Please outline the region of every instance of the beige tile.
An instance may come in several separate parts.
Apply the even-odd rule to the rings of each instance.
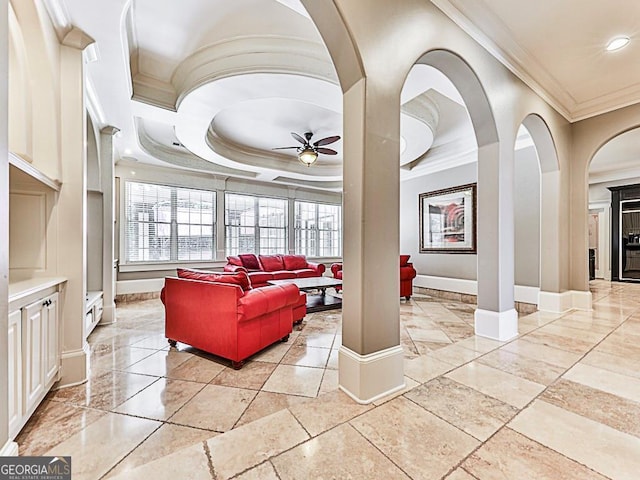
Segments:
[[[562,367],[568,368],[578,361],[582,355],[540,344],[528,341],[526,337],[515,340],[505,345],[501,349],[548,363]]]
[[[640,403],[630,400],[578,383],[562,379],[551,386],[541,395],[540,399],[564,409],[609,426],[623,432],[640,437]]]
[[[311,436],[315,436],[355,417],[373,408],[373,405],[362,405],[357,403],[341,391],[335,391],[323,395],[313,400],[292,406],[289,409]]]
[[[159,422],[122,415],[108,413],[87,427],[45,453],[48,456],[72,456],[72,475],[75,480],[93,479],[99,478],[107,472],[126,455],[161,425]]]
[[[291,340],[288,342],[277,342],[268,347],[251,357],[251,361],[257,361],[271,363],[279,363],[290,348],[291,348],[292,344]]]
[[[432,478],[440,478],[446,474],[478,445],[478,441],[403,397],[399,397],[361,416],[350,422],[359,432],[411,477],[420,479],[427,471]]]
[[[157,335],[152,335],[130,345],[133,347],[158,350],[168,348],[169,346],[168,339],[162,334],[155,334]]]
[[[280,480],[276,473],[274,468],[272,464],[268,461],[267,461],[249,470],[242,474],[235,477],[235,480]]]
[[[596,344],[594,342],[583,340],[577,337],[573,338],[570,338],[539,329],[527,334],[524,338],[529,342],[577,354],[581,356],[592,348]]]
[[[131,397],[156,381],[157,377],[148,376],[116,371],[110,371],[90,379],[84,384],[55,390],[50,398],[55,401],[61,401],[73,404],[99,409],[110,410],[117,407]]]
[[[498,349],[483,356],[477,359],[477,362],[512,374],[543,385],[549,385],[565,372],[565,368],[550,364],[502,349]]]
[[[177,479],[186,480],[211,480],[212,477],[207,456],[202,443],[199,443],[190,447],[178,451],[170,455],[163,457],[130,471],[125,471],[114,477],[108,477],[113,480],[151,479],[156,480],[173,480]]]
[[[490,480],[521,479],[550,480],[605,480],[605,478],[586,467],[569,459],[553,450],[543,446],[506,427],[470,456],[461,466],[475,476],[467,478],[478,478]]]
[[[354,428],[346,424],[335,428],[303,444],[276,457],[271,460],[281,480],[340,479],[397,480],[410,479],[402,471],[359,434]]]
[[[185,352],[172,349],[168,351],[158,351],[153,354],[134,364],[126,369],[127,372],[141,374],[159,376],[169,376],[170,372],[184,362],[193,356],[192,354]]]
[[[16,439],[19,446],[19,454],[23,456],[41,456],[48,450],[86,428],[94,422],[104,416],[106,412],[53,401],[45,399],[23,428]]]
[[[289,350],[280,363],[284,364],[323,368],[326,366],[331,350],[326,348],[313,347],[307,346],[297,346],[293,345]]]
[[[406,393],[405,397],[483,442],[515,416],[518,410],[514,407],[447,378],[443,377],[433,380]]]
[[[604,338],[608,332],[604,333],[600,333],[586,329],[578,329],[568,326],[560,324],[556,321],[539,329],[539,332],[562,336],[573,340],[578,339],[587,342],[593,346]]]
[[[481,337],[475,335],[471,337],[456,343],[456,345],[472,350],[479,353],[485,353],[498,348],[506,344],[503,342]]]
[[[103,352],[91,355],[89,364],[91,376],[101,375],[110,370],[119,370],[124,369],[153,354],[156,351],[147,349],[126,346],[114,349],[110,348],[108,352]]]
[[[223,432],[231,429],[244,412],[257,393],[256,391],[215,385],[207,385],[169,419],[170,422],[193,427]]]
[[[582,364],[588,365],[603,369],[608,371],[635,378],[640,378],[640,370],[637,366],[637,362],[631,362],[626,358],[615,355],[605,353],[594,350],[587,354],[580,362]]]
[[[477,478],[473,477],[464,470],[461,468],[459,468],[455,470],[448,476],[443,480],[477,480],[475,479]]]
[[[297,404],[309,401],[309,399],[305,397],[261,391],[256,396],[236,424],[235,428],[246,424]]]
[[[218,358],[209,357],[202,355],[193,355],[185,361],[181,363],[176,367],[167,372],[166,377],[176,379],[204,383],[209,383],[221,372],[227,368],[228,361]]]
[[[519,408],[523,407],[544,390],[544,386],[488,366],[483,365],[477,362],[473,362],[456,369],[445,376],[467,386]]]
[[[448,371],[453,369],[454,366],[436,359],[431,356],[424,355],[410,360],[405,360],[404,365],[404,371],[405,375],[420,383],[423,383],[443,374]]]
[[[217,434],[213,432],[176,425],[168,424],[164,424],[119,463],[105,478],[110,478],[133,470],[140,466],[170,455],[177,451],[190,446],[197,445],[201,446],[203,441],[211,438]]]
[[[276,365],[272,363],[256,361],[251,361],[244,365],[241,369],[237,370],[230,368],[226,368],[210,382],[215,385],[222,385],[232,387],[256,390],[260,390],[266,381],[275,369]]]
[[[295,341],[293,346],[307,346],[311,347],[332,348],[333,343],[335,338],[335,334],[317,333],[312,333],[306,334],[303,330]]]
[[[318,394],[322,394],[338,390],[339,386],[339,374],[338,370],[332,370],[326,369],[324,373]]]
[[[545,402],[538,400],[522,412],[510,423],[510,427],[533,440],[554,450],[608,477],[618,479],[636,479],[640,466],[640,439]]]
[[[435,351],[429,354],[429,356],[443,362],[450,364],[454,366],[458,366],[471,361],[482,354],[456,344],[453,345],[449,346]]]
[[[263,390],[277,393],[281,393],[311,397],[316,397],[321,383],[324,371],[320,369],[308,367],[284,365],[278,365],[270,377],[264,385]]]
[[[451,339],[440,329],[427,329],[416,327],[407,327],[407,331],[410,336],[412,340],[427,342],[444,343],[451,343]]]
[[[128,400],[114,410],[115,412],[158,420],[166,420],[184,405],[205,386],[204,384],[163,378],[159,378],[156,382]]]
[[[338,363],[339,353],[339,349],[331,349],[327,364],[327,368],[330,369],[335,369],[337,370],[339,365]]]
[[[563,378],[589,386],[632,401],[640,402],[640,379],[612,372],[604,369],[581,363],[578,363],[563,376]]]
[[[283,410],[266,417],[262,418],[252,423],[238,428],[212,439],[207,442],[213,465],[218,478],[223,479],[229,478],[262,463],[266,460],[303,442],[310,438],[288,410]]]

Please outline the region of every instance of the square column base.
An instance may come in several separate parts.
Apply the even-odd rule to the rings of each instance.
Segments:
[[[87,381],[89,370],[88,360],[90,356],[88,344],[85,342],[83,349],[74,351],[64,352],[62,353],[61,364],[61,376],[56,388],[60,388],[78,385]]]
[[[476,335],[500,341],[506,341],[515,338],[518,334],[518,318],[517,311],[513,309],[501,312],[496,312],[480,309],[476,309],[474,314],[475,332]]]
[[[344,346],[339,349],[339,388],[357,402],[361,404],[368,404],[405,388],[404,373],[404,353],[402,347],[400,345],[366,355],[361,355]]]
[[[556,313],[566,313],[573,309],[584,310],[592,310],[592,295],[590,291],[566,291],[561,293],[541,291],[539,294],[538,307],[540,311]]]

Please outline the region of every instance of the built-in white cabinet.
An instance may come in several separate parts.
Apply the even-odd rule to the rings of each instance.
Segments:
[[[20,309],[11,313],[8,318],[8,414],[9,432],[17,432],[19,428],[23,415],[22,394],[22,313]]]
[[[33,279],[9,286],[9,328],[8,332],[9,348],[9,434],[14,438],[58,379],[61,361],[59,311],[59,291],[65,279]]]
[[[89,291],[86,296],[85,319],[85,339],[90,334],[98,323],[102,320],[103,312],[103,291]]]

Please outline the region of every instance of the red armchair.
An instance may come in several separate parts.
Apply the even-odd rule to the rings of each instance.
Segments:
[[[408,262],[410,255],[400,255],[400,296],[403,297],[407,300],[409,300],[412,294],[413,280],[416,277],[417,273],[412,264]],[[335,263],[330,266],[334,278],[341,279],[343,278],[342,263]]]
[[[233,368],[240,369],[247,358],[278,340],[287,341],[292,330],[294,306],[299,302],[300,294],[298,288],[292,284],[272,286],[244,291],[240,285],[231,283],[221,283],[183,278],[166,278],[161,297],[165,307],[165,335],[171,345],[175,347],[177,340],[202,350],[231,360]]]

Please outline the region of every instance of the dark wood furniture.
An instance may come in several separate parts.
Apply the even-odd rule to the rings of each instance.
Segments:
[[[326,288],[342,287],[342,280],[326,277],[311,277],[309,278],[288,279],[280,280],[271,280],[267,282],[272,285],[281,285],[289,283],[295,284],[302,291],[307,292],[307,302],[306,307],[307,313],[337,309],[341,309],[342,305],[342,298],[326,294]],[[319,294],[309,294],[315,291],[319,291]]]

